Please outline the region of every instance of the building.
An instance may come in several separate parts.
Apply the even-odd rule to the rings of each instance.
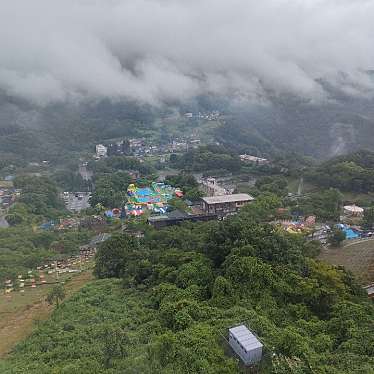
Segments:
[[[309,240],[314,240],[319,241],[323,244],[327,244],[328,240],[329,232],[330,234],[331,229],[329,226],[325,225],[317,227],[316,228],[310,235],[307,236],[308,241]]]
[[[261,361],[262,357],[262,353],[263,345],[253,333],[244,325],[240,325],[229,329],[229,344],[231,347],[240,358],[243,362],[247,366],[255,364]]]
[[[96,150],[96,157],[100,158],[108,156],[107,155],[107,147],[102,144],[97,144],[95,148]]]
[[[202,210],[207,214],[216,214],[221,217],[238,212],[244,205],[253,201],[255,201],[253,197],[247,194],[242,193],[240,194],[225,195],[219,196],[204,197],[201,199],[202,203]]]
[[[358,216],[362,216],[364,212],[364,209],[358,206],[354,205],[347,205],[345,206],[344,207],[344,213],[349,216],[357,217]]]
[[[212,220],[217,220],[218,216],[214,214],[198,215],[190,215],[183,212],[179,210],[174,211],[164,215],[154,216],[150,216],[148,219],[148,223],[152,226],[157,229],[162,229],[160,228],[171,226],[178,225],[185,222],[204,222]]]
[[[254,156],[245,154],[243,154],[239,156],[241,161],[250,163],[254,163],[258,165],[262,165],[269,164],[269,162],[267,159]]]
[[[374,283],[372,284],[371,284],[363,288],[367,291],[368,297],[374,300]]]
[[[200,186],[202,191],[208,196],[215,196],[228,195],[232,193],[234,189],[227,189],[223,187],[218,184],[215,178],[205,178],[207,179],[202,179],[201,182]]]
[[[129,140],[126,139],[121,142],[117,142],[109,144],[107,148],[107,152],[108,156],[112,156],[131,155],[130,143]]]

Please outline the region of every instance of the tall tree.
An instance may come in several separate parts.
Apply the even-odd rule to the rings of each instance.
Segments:
[[[61,301],[62,302],[63,301],[66,295],[64,287],[60,284],[55,286],[54,286],[48,294],[46,299],[49,304],[54,304],[55,302],[57,309],[59,306]]]

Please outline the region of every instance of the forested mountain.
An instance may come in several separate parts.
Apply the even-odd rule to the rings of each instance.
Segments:
[[[76,104],[51,104],[45,107],[39,107],[2,95],[0,99],[0,154],[8,160],[64,160],[67,151],[71,153],[78,152],[86,149],[96,142],[119,137],[143,135],[161,118],[176,112],[181,114],[191,111],[195,113],[216,110],[222,111],[221,124],[215,131],[216,140],[240,152],[274,155],[287,151],[292,151],[320,159],[324,159],[359,149],[374,149],[374,114],[371,99],[349,98],[338,96],[324,102],[306,102],[293,97],[268,97],[262,104],[235,105],[227,99],[216,97],[201,97],[183,104],[174,103],[157,108],[132,102],[112,102],[108,100]]]
[[[40,161],[45,160],[56,162],[65,162],[73,157],[74,153],[88,150],[92,151],[94,144],[109,139],[128,136],[138,136],[138,131],[150,125],[159,114],[150,107],[128,103],[114,103],[107,101],[74,105],[56,104],[43,107],[34,106],[24,102],[6,97],[0,95],[0,156],[10,162]]]
[[[219,141],[241,151],[263,154],[269,154],[287,151],[292,151],[319,159],[325,159],[360,149],[374,150],[374,114],[372,101],[368,99],[350,98],[344,98],[338,97],[323,103],[311,103],[288,97],[284,98],[276,97],[269,103],[263,105],[251,106],[243,110],[237,110],[233,115],[228,115],[224,123],[217,131],[217,137]]]
[[[342,191],[349,191],[359,193],[366,193],[374,190],[374,153],[367,151],[359,151],[357,152],[333,158],[314,168],[310,168],[306,173],[306,179],[318,186],[326,188],[332,187],[340,189]]]

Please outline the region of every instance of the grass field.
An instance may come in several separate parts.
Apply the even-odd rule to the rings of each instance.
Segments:
[[[53,306],[49,305],[45,300],[49,291],[54,285],[46,285],[33,289],[26,289],[24,296],[17,292],[12,293],[11,298],[7,298],[4,294],[0,294],[0,358],[4,356],[11,351],[14,346],[20,341],[27,337],[32,331],[36,323],[47,319],[50,314],[53,310]],[[93,279],[91,269],[81,273],[73,275],[65,279],[65,289],[67,298]]]
[[[318,258],[334,265],[341,265],[352,272],[356,276],[360,283],[364,285],[374,282],[374,239],[354,242],[348,242],[341,248],[328,248],[323,250]]]

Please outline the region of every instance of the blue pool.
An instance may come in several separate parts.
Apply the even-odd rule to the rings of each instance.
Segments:
[[[153,191],[149,188],[138,188],[136,192],[137,195],[140,196],[148,196],[153,194]]]

